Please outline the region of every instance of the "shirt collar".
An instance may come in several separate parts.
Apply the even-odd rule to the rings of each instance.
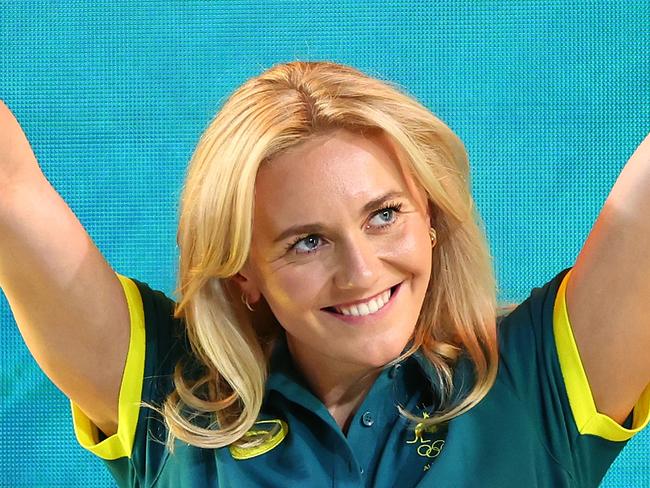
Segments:
[[[269,363],[269,375],[265,387],[266,397],[273,391],[279,393],[288,399],[301,404],[311,409],[315,409],[317,405],[323,406],[321,402],[311,391],[303,375],[295,366],[288,348],[286,335],[283,331],[277,339]],[[399,363],[400,374],[396,374],[389,368],[381,373],[375,381],[385,382],[387,377],[391,377],[394,381],[407,382],[411,385],[405,385],[406,390],[411,390],[414,384],[418,390],[422,390],[422,380],[428,380],[431,385],[432,395],[427,403],[438,403],[442,396],[440,380],[434,367],[424,355],[420,349]],[[469,392],[474,382],[474,370],[472,362],[466,354],[462,353],[454,367],[453,375],[454,391],[451,399],[454,404]]]
[[[269,375],[265,387],[265,402],[276,402],[283,398],[301,406],[317,415],[333,427],[337,427],[335,422],[320,399],[312,393],[304,377],[294,365],[286,340],[286,336],[283,331],[276,340],[269,362]]]
[[[272,351],[269,363],[269,376],[267,380],[265,390],[267,394],[271,391],[276,391],[282,393],[289,387],[293,385],[298,385],[303,388],[307,389],[307,384],[303,376],[294,365],[288,346],[286,338],[286,334],[283,331],[278,337]]]

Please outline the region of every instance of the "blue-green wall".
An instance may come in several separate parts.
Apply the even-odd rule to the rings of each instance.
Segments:
[[[0,94],[22,123],[46,176],[70,205],[113,268],[172,294],[177,254],[175,243],[177,202],[187,162],[201,132],[226,96],[246,79],[280,61],[325,59],[351,64],[371,74],[399,83],[451,126],[465,142],[470,156],[476,201],[485,221],[504,300],[523,300],[533,286],[541,285],[573,262],[622,166],[650,128],[650,3],[646,0],[592,1],[271,1],[0,1]],[[75,444],[67,400],[40,371],[21,339],[4,296],[0,292],[0,335],[2,362],[0,368],[0,486],[114,486],[102,464]],[[646,430],[630,441],[604,480],[602,487],[650,487],[650,432]]]

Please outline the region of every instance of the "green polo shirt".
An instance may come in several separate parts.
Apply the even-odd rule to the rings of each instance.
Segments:
[[[497,380],[483,400],[466,413],[429,432],[399,416],[396,404],[422,416],[436,409],[440,395],[432,368],[419,352],[380,374],[353,418],[346,436],[294,367],[283,336],[273,351],[263,406],[254,429],[273,433],[266,445],[253,449],[199,449],[177,440],[173,456],[164,448],[165,428],[160,416],[148,408],[139,408],[139,400],[160,404],[172,388],[171,375],[175,363],[187,350],[182,321],[173,318],[173,300],[143,283],[118,274],[126,295],[131,316],[131,339],[120,393],[118,433],[105,439],[79,407],[72,403],[74,428],[79,443],[104,461],[120,486],[155,487],[360,487],[529,487],[596,487],[628,439],[647,425],[650,418],[650,386],[645,390],[623,426],[597,412],[571,331],[564,296],[569,269],[565,269],[542,287],[533,289],[529,297],[498,324],[500,356]],[[472,364],[463,355],[454,371],[455,398],[463,397],[474,381]]]

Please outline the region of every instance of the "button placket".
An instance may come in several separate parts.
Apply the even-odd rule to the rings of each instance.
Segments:
[[[367,411],[365,412],[364,412],[361,418],[361,423],[366,427],[372,427],[375,421],[375,419],[371,411]]]
[[[390,377],[391,368],[386,368],[379,376],[371,388],[356,414],[353,422],[350,426],[347,437],[358,464],[358,474],[360,479],[367,480],[369,476],[373,476],[376,458],[386,435],[386,428],[387,412],[394,408],[393,391],[395,383]]]

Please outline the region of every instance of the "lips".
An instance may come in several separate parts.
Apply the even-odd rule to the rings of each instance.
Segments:
[[[338,312],[331,307],[329,308],[323,309],[325,314],[329,314],[333,319],[340,323],[342,322],[348,326],[359,327],[367,327],[380,326],[380,324],[386,324],[385,319],[391,312],[396,305],[396,301],[400,299],[401,287],[403,282],[391,288],[390,299],[386,302],[384,306],[377,310],[376,312],[365,315],[346,315]]]
[[[336,307],[348,307],[353,305],[357,305],[362,303],[366,303],[377,297],[381,296],[386,290],[385,290],[369,298],[363,300],[359,300],[352,302],[344,304],[340,304],[323,308],[321,309],[328,311],[336,313],[341,313],[336,310],[335,306]],[[391,298],[400,283],[390,287],[391,293]]]

